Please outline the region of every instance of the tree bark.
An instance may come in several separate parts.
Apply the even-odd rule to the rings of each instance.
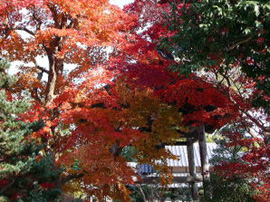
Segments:
[[[52,102],[55,96],[56,90],[57,79],[61,77],[63,73],[63,65],[64,67],[63,60],[61,59],[59,59],[54,56],[50,56],[48,57],[49,59],[50,68],[49,71],[48,80],[46,92],[46,96],[45,105],[47,105]]]
[[[210,196],[211,194],[209,189],[208,188],[209,183],[210,181],[209,164],[207,157],[207,146],[205,132],[205,127],[206,126],[202,125],[200,126],[199,126],[197,130],[198,130],[198,136],[200,153],[201,163],[201,172],[203,180],[204,195],[206,196]]]
[[[190,176],[196,178],[196,171],[194,152],[194,147],[193,142],[188,140],[187,143],[187,150],[189,166],[189,172]],[[193,182],[190,182],[191,187],[191,191],[193,200],[197,200],[198,198],[198,189],[197,185],[194,180]]]

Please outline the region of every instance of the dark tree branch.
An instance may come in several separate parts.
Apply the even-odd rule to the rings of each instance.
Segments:
[[[250,37],[246,38],[248,39],[242,40],[234,44],[227,49],[229,51],[233,50],[233,49],[242,44],[249,42],[252,38],[250,35]]]
[[[63,179],[62,180],[62,184],[64,184],[70,181],[75,179],[79,179],[83,177],[83,176],[87,174],[87,172],[85,171],[82,173],[71,174],[67,176]]]
[[[24,31],[32,36],[35,36],[35,33],[28,29],[24,27],[16,27],[12,30],[23,31]]]
[[[49,74],[49,70],[46,70],[45,68],[38,65],[35,65],[37,66],[35,67],[43,72],[47,73],[48,74]]]

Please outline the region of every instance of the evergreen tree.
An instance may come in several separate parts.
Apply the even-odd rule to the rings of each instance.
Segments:
[[[21,120],[20,115],[28,111],[30,107],[31,103],[29,99],[16,99],[9,91],[11,87],[15,82],[15,78],[6,74],[10,64],[5,60],[1,59],[0,62],[0,201],[52,201],[57,201],[56,199],[60,192],[55,187],[53,182],[60,174],[59,170],[55,169],[53,160],[49,155],[45,156],[43,152],[45,145],[42,145],[40,140],[31,138],[31,134],[41,128],[43,123],[42,121],[32,123]]]

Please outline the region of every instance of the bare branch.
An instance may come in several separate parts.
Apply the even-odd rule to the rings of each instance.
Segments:
[[[250,37],[244,40],[242,40],[234,44],[227,49],[229,51],[233,50],[233,49],[242,44],[249,42],[252,38],[251,35]]]
[[[45,69],[45,68],[38,65],[35,66],[35,67],[43,72],[47,73],[48,75],[49,73],[49,71]]]
[[[16,27],[12,30],[23,31],[24,31],[32,36],[35,36],[35,33],[28,29],[24,27]]]

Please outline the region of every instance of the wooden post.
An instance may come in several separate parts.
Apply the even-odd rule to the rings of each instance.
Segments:
[[[188,156],[189,170],[190,176],[196,178],[196,170],[194,154],[194,146],[192,141],[188,140],[187,143],[187,152]],[[195,181],[191,181],[193,182],[190,182],[191,188],[192,199],[195,200],[199,199],[198,198],[198,189],[197,185]]]
[[[200,153],[201,163],[201,172],[203,180],[204,195],[206,196],[210,196],[210,191],[207,186],[208,185],[210,181],[209,164],[207,157],[207,146],[205,132],[205,127],[206,126],[202,125],[198,127],[198,137]]]

